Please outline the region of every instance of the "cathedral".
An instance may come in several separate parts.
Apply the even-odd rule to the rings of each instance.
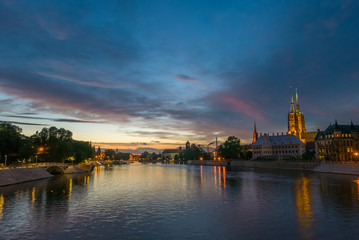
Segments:
[[[296,107],[295,107],[293,99],[293,94],[291,88],[291,102],[290,111],[288,114],[288,134],[294,135],[304,142],[305,142],[305,135],[306,131],[305,124],[304,115],[300,110],[298,97],[297,88],[296,91]]]
[[[296,88],[295,95],[296,99],[296,104],[294,104],[293,94],[292,90],[292,86],[291,88],[291,101],[290,110],[288,113],[288,129],[287,134],[289,135],[293,135],[295,136],[304,143],[311,143],[314,148],[314,143],[317,132],[308,132],[306,131],[304,115],[300,110],[298,94],[297,90]],[[258,134],[256,128],[256,122],[254,122],[254,128],[252,144],[253,144],[259,139]]]

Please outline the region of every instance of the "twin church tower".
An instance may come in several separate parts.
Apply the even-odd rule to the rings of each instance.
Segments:
[[[304,139],[302,135],[306,133],[305,122],[303,113],[300,110],[297,89],[296,90],[296,108],[295,108],[293,99],[292,86],[291,88],[291,102],[290,111],[288,114],[288,134],[291,134],[297,136],[300,140]]]
[[[290,110],[288,114],[288,134],[294,135],[298,137],[301,141],[305,142],[307,141],[311,141],[314,139],[312,135],[311,133],[307,133],[305,125],[305,122],[304,115],[300,110],[298,95],[297,90],[296,88],[296,107],[294,104],[292,87],[290,87],[291,89],[291,101]],[[252,145],[258,138],[258,134],[256,130],[256,124],[254,121],[254,128]]]

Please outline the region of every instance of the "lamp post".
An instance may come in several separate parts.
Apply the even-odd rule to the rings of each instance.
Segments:
[[[6,168],[7,159],[7,155],[5,155],[5,166]]]

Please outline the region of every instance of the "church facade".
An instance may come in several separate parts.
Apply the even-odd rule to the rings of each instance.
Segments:
[[[298,95],[297,90],[296,88],[296,108],[294,104],[292,89],[291,92],[291,103],[290,110],[288,114],[288,134],[294,135],[298,137],[301,141],[305,142],[306,136],[307,131],[306,131],[304,115],[300,110]]]

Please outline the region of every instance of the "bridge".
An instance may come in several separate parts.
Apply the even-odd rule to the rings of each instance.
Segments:
[[[56,175],[60,174],[64,174],[67,168],[72,165],[66,163],[52,162],[43,162],[39,163],[29,164],[29,166],[34,167],[40,167],[44,168],[51,174]]]

